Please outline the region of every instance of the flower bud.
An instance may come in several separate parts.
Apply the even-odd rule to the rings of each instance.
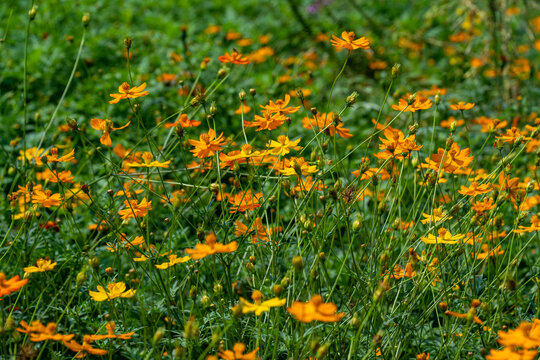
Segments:
[[[152,339],[152,343],[154,346],[158,344],[164,336],[165,330],[163,327],[159,327],[154,334]]]
[[[358,94],[355,90],[352,94],[347,97],[345,102],[348,107],[352,106],[356,101],[358,97]]]
[[[28,14],[30,21],[32,21],[34,20],[37,13],[37,6],[35,5],[29,10]]]
[[[297,271],[301,271],[304,266],[304,261],[301,256],[296,256],[294,257],[292,262],[294,267]]]
[[[238,95],[240,100],[240,101],[244,101],[247,95],[245,91],[243,90],[241,90]]]
[[[82,22],[84,27],[87,28],[90,22],[90,15],[89,13],[85,13],[82,18]]]

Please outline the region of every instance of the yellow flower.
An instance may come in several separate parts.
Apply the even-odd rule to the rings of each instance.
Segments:
[[[302,148],[301,146],[297,146],[301,139],[298,139],[292,142],[288,137],[284,135],[279,135],[277,141],[271,140],[268,142],[267,147],[270,148],[269,153],[276,156],[284,155],[288,154],[292,150],[301,150]]]
[[[143,91],[146,87],[146,82],[138,86],[131,88],[127,82],[125,82],[118,87],[119,94],[111,94],[109,95],[115,99],[109,101],[110,104],[114,104],[118,103],[121,99],[132,98],[136,98],[148,95],[150,93],[147,91]]]
[[[107,291],[101,286],[97,286],[97,292],[89,291],[90,296],[96,301],[105,301],[105,300],[109,301],[112,299],[120,297],[123,298],[129,298],[134,296],[136,291],[132,289],[126,291],[126,286],[124,282],[120,282],[116,283],[110,283],[107,287]]]
[[[449,231],[444,228],[440,228],[438,231],[438,236],[430,234],[426,237],[422,237],[421,239],[424,243],[429,244],[456,244],[466,236],[462,234],[452,235]]]
[[[155,265],[156,268],[161,269],[166,269],[177,264],[186,262],[191,259],[190,256],[185,256],[180,258],[179,259],[177,255],[173,254],[172,254],[168,256],[169,262],[166,262],[159,265]]]
[[[247,313],[255,312],[257,316],[261,315],[263,312],[269,311],[271,307],[279,307],[285,305],[286,299],[275,298],[262,302],[261,303],[262,297],[262,293],[256,289],[252,294],[252,299],[255,303],[250,303],[245,299],[241,297],[240,300],[242,304],[242,313],[246,314]]]
[[[36,266],[25,267],[24,269],[25,273],[43,272],[53,270],[57,263],[57,262],[52,263],[52,260],[44,259],[40,259],[36,261]]]

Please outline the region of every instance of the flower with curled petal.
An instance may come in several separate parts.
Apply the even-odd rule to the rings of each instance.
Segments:
[[[147,91],[143,91],[146,87],[146,83],[141,84],[140,86],[136,86],[132,88],[130,86],[126,81],[120,85],[118,89],[119,93],[117,94],[109,94],[114,99],[109,101],[110,104],[117,104],[120,100],[128,98],[136,98],[148,95],[150,93]]]
[[[88,291],[93,300],[98,301],[105,301],[105,300],[109,301],[115,298],[121,297],[122,298],[130,298],[134,296],[137,291],[132,289],[126,291],[126,286],[124,282],[120,282],[116,283],[110,283],[107,287],[106,291],[102,286],[98,285],[97,288],[98,292],[92,291]]]

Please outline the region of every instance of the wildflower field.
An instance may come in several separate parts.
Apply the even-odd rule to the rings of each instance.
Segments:
[[[527,0],[369,1],[357,0],[193,1],[88,1],[3,0],[0,9],[0,359],[303,359],[483,359],[500,360],[537,359],[540,345],[540,177],[540,2]]]

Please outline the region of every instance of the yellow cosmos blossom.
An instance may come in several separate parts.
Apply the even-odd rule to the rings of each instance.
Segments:
[[[126,286],[124,282],[120,282],[116,283],[110,283],[107,287],[107,291],[101,286],[97,286],[97,292],[89,291],[89,293],[93,300],[98,301],[105,301],[105,300],[109,301],[112,299],[120,297],[123,298],[129,298],[135,296],[136,290],[131,289],[126,291]]]
[[[52,262],[52,260],[44,259],[40,259],[36,261],[36,266],[25,267],[24,269],[25,273],[29,273],[42,272],[53,270],[57,263],[58,262]]]
[[[429,244],[456,244],[466,236],[462,234],[452,235],[448,230],[444,228],[440,228],[438,231],[438,236],[430,234],[426,237],[422,237],[421,239],[424,243]]]
[[[425,218],[419,222],[423,224],[432,223],[436,223],[442,220],[446,215],[440,206],[439,208],[434,209],[432,214],[422,213],[422,216]],[[452,219],[451,215],[450,217],[449,217],[445,220],[449,220]]]
[[[245,299],[241,297],[240,300],[242,304],[242,313],[246,314],[247,313],[256,312],[254,313],[258,316],[264,312],[269,311],[271,307],[278,307],[286,305],[286,299],[272,298],[272,299],[261,302],[262,298],[262,293],[256,289],[252,294],[252,299],[255,303],[250,303]]]
[[[270,149],[269,153],[276,156],[284,155],[288,154],[292,150],[302,150],[302,146],[297,146],[301,139],[299,139],[292,141],[285,135],[279,135],[277,141],[271,139],[266,146]]]
[[[166,269],[177,264],[186,262],[190,260],[192,258],[189,256],[179,257],[174,254],[172,254],[168,256],[169,261],[161,264],[159,265],[155,265],[156,268],[161,269]]]
[[[153,157],[152,153],[148,152],[144,152],[142,156],[142,162],[126,162],[125,165],[127,167],[153,167],[168,168],[170,163],[171,163],[171,160],[165,161],[166,162],[152,161]]]

